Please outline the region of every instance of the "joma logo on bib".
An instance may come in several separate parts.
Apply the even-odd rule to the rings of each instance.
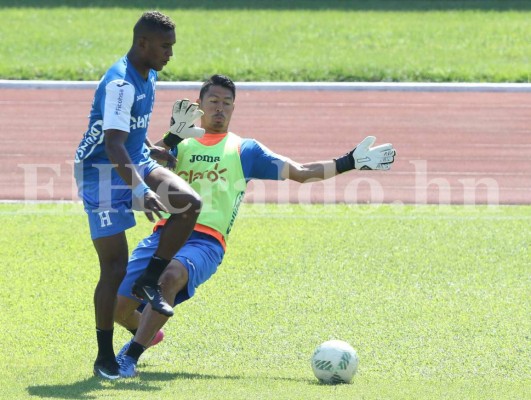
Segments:
[[[192,155],[192,156],[189,161],[190,162],[202,161],[209,162],[218,162],[220,161],[220,157],[219,156],[203,155]]]

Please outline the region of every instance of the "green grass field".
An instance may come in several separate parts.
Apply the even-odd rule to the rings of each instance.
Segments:
[[[132,28],[142,11],[156,7],[169,14],[177,23],[178,41],[174,49],[175,57],[160,75],[162,80],[185,81],[200,81],[210,76],[214,71],[227,74],[237,81],[343,81],[530,82],[531,26],[531,5],[525,1],[361,1],[239,1],[218,2],[212,1],[185,2],[165,1],[151,2],[131,1],[124,9],[122,1],[94,1],[90,2],[49,0],[20,2],[0,0],[0,39],[0,79],[98,80],[109,66],[128,51],[132,38]]]
[[[531,206],[467,207],[463,206],[243,205],[229,241],[228,253],[217,274],[198,290],[196,297],[179,307],[165,329],[167,339],[142,357],[137,378],[106,383],[91,376],[96,350],[92,296],[98,277],[98,261],[89,237],[87,219],[79,204],[0,204],[3,305],[0,321],[0,399],[54,398],[59,399],[379,399],[526,399],[531,391],[531,257]],[[215,72],[226,73],[237,81],[409,81],[530,82],[531,8],[529,1],[452,1],[384,1],[241,0],[184,2],[160,1],[48,0],[0,0],[0,79],[52,79],[95,80],[130,47],[132,26],[143,10],[157,7],[173,16],[181,39],[175,47],[175,58],[160,76],[162,80],[201,80]],[[318,384],[308,362],[316,345],[333,338],[349,341],[361,357],[358,372],[350,385],[329,386]],[[137,227],[128,231],[130,250],[152,229],[149,222],[140,214]],[[117,350],[131,335],[117,326],[115,345]]]
[[[133,399],[524,399],[530,388],[530,279],[531,207],[397,206],[346,206],[244,205],[230,238],[227,256],[217,274],[198,290],[196,297],[176,309],[176,315],[166,326],[166,341],[145,353],[139,365],[139,378],[104,383],[90,376],[96,350],[92,298],[99,266],[89,238],[85,216],[78,204],[34,205],[2,204],[0,208],[3,298],[1,346],[0,398]],[[322,386],[313,378],[309,360],[315,346],[333,337],[347,341],[358,350],[361,365],[351,385]],[[150,231],[150,223],[140,214],[137,227],[129,231],[131,248]],[[117,327],[116,348],[129,339],[127,332]]]

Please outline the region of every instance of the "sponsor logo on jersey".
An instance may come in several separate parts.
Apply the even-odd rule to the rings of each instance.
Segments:
[[[145,93],[141,93],[143,94],[137,96],[136,99],[136,101],[139,101],[145,98],[146,98],[146,94]]]
[[[94,150],[97,146],[103,142],[104,138],[102,130],[103,120],[97,120],[90,126],[89,130],[85,133],[84,137],[76,151],[74,163],[78,163],[82,160],[86,159]]]
[[[196,171],[192,169],[186,171],[182,170],[176,174],[189,183],[199,180],[207,180],[213,183],[219,181],[227,182],[226,178],[223,176],[227,170],[226,167],[218,171],[219,165],[217,162],[212,169],[204,171]],[[214,157],[219,158],[220,157]]]
[[[140,116],[135,117],[131,116],[131,123],[130,127],[132,130],[136,129],[147,128],[149,124],[151,113]]]
[[[122,87],[119,91],[116,108],[115,109],[115,115],[120,115],[123,105],[124,90]],[[118,85],[117,85],[117,86],[121,87]]]
[[[211,162],[218,162],[220,161],[220,157],[219,156],[203,155],[192,155],[192,156],[189,161],[192,162],[200,161]]]

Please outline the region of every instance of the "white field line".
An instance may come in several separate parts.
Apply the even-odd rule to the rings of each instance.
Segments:
[[[531,216],[515,216],[491,215],[466,216],[458,215],[454,216],[448,215],[364,215],[356,214],[352,216],[352,221],[367,220],[383,220],[422,221],[424,220],[431,221],[435,220],[440,221],[477,221],[481,220],[494,221],[531,221]],[[287,219],[292,220],[345,220],[345,214],[340,214],[336,215],[330,214],[321,214],[317,215],[313,214],[301,215],[271,214],[263,215],[239,215],[237,219],[260,219],[283,220]],[[0,216],[29,215],[54,215],[58,214],[63,215],[86,215],[82,210],[72,210],[67,212],[63,212],[38,210],[29,210],[27,211],[0,211]],[[136,216],[141,219],[141,214]]]
[[[371,205],[362,204],[352,206],[352,220],[448,220],[465,221],[482,220],[505,221],[531,221],[531,216],[503,215],[504,211],[508,210],[514,207],[526,207],[521,205],[498,205],[494,206],[482,205],[465,205],[461,206],[445,205],[418,205],[411,209],[411,205],[395,204],[375,204]],[[319,204],[314,205],[310,204],[294,205],[286,203],[285,212],[272,212],[263,204],[254,205],[250,204],[239,213],[238,219],[329,219],[334,220],[345,219],[345,209],[341,203],[340,209],[336,211],[336,205],[330,205],[331,209],[323,210],[323,205]],[[0,205],[26,205],[24,209],[9,211],[0,211],[0,216],[9,215],[39,215],[67,214],[80,215],[84,214],[81,201],[38,201],[0,200]],[[391,208],[394,213],[382,215],[378,214],[380,207]],[[306,213],[293,215],[292,206],[309,211]],[[44,210],[33,207],[40,205],[58,205],[53,209]],[[452,215],[454,209],[468,211],[470,215]],[[142,217],[142,212],[134,212],[138,218]],[[408,207],[405,211],[403,207]],[[324,208],[329,207],[325,204]],[[442,215],[433,215],[439,213]]]
[[[432,220],[469,221],[485,220],[502,221],[531,221],[531,216],[498,216],[490,214],[488,215],[468,216],[434,215],[362,215],[356,214],[352,217],[352,221],[361,220]],[[310,219],[345,220],[345,214],[337,215],[326,214],[322,215],[301,215],[291,216],[283,214],[270,214],[266,215],[246,215],[238,216],[238,219]]]
[[[239,90],[290,91],[302,91],[306,90],[319,91],[378,91],[417,92],[531,92],[531,83],[461,83],[457,82],[443,83],[413,82],[235,82]],[[31,80],[0,80],[0,89],[95,89],[98,81],[53,81]],[[203,82],[164,82],[157,82],[157,90],[198,90]]]

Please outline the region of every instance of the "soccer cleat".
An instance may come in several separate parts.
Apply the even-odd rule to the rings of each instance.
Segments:
[[[93,372],[95,376],[99,377],[104,379],[113,380],[120,378],[119,366],[116,360],[112,359],[97,359],[94,364],[94,368]]]
[[[174,315],[174,311],[172,307],[166,302],[162,295],[160,286],[157,284],[152,286],[145,284],[142,282],[136,281],[132,289],[132,294],[138,298],[142,300],[146,300],[150,303],[153,310],[165,316],[170,317]]]
[[[124,344],[124,345],[119,352],[116,357],[118,364],[120,364],[121,359],[124,357],[131,344],[133,341],[133,339],[131,339],[131,340]]]
[[[136,376],[137,374],[136,370],[137,360],[136,361],[133,357],[126,355],[125,355],[118,359],[119,367],[119,376],[123,377],[124,378],[131,378]]]

